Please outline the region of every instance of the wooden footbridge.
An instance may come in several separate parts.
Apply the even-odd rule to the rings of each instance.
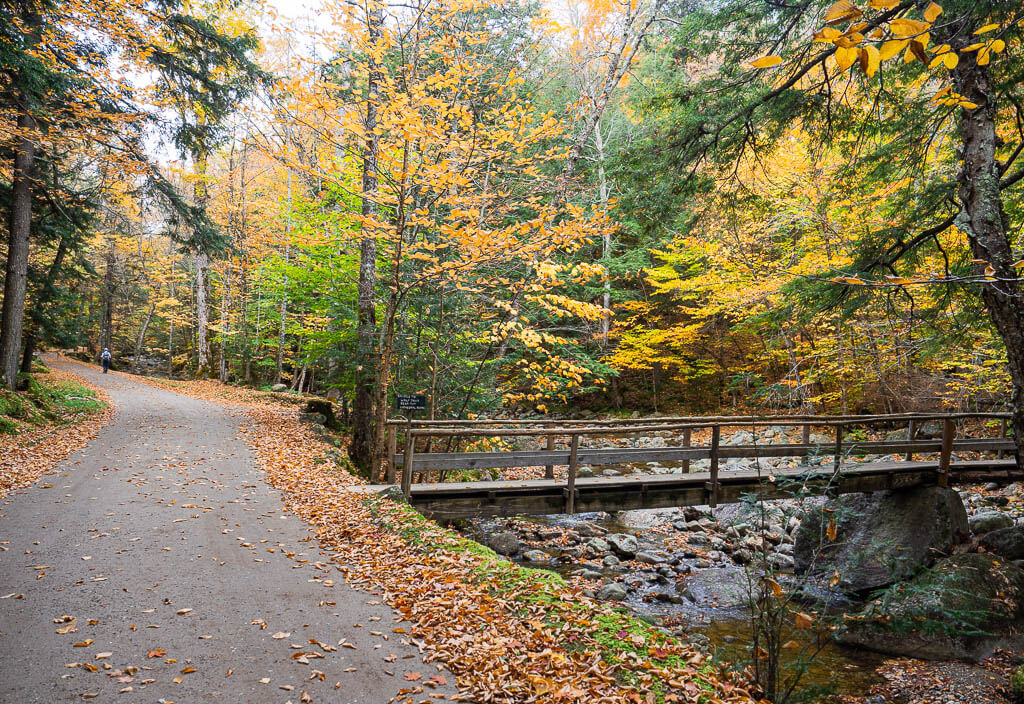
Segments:
[[[767,416],[663,417],[638,420],[562,421],[535,420],[389,421],[387,483],[393,485],[401,471],[401,488],[410,503],[425,514],[441,520],[481,516],[535,515],[730,503],[754,494],[767,498],[787,498],[799,495],[865,492],[925,485],[948,486],[956,482],[1024,480],[1024,472],[1011,457],[1016,445],[1007,435],[1008,413],[951,413],[859,416]],[[545,478],[511,481],[428,482],[432,472],[442,477],[458,470],[514,468],[545,467]],[[580,478],[579,467],[584,464],[603,466],[651,462],[679,464],[681,473]],[[721,471],[720,460],[734,458],[760,459],[768,456],[832,461],[808,466]],[[582,438],[628,437],[634,440],[655,435],[675,437],[679,447],[581,447]],[[544,450],[455,451],[464,441],[484,438],[529,439],[544,446]],[[772,444],[756,441],[758,430],[800,427],[801,441]],[[722,444],[722,429],[746,430],[752,439],[746,444]],[[858,439],[905,427],[905,440]],[[856,461],[869,454],[901,457],[894,461]],[[708,460],[708,471],[690,472],[691,461]],[[566,466],[566,480],[555,480],[555,466]],[[970,460],[954,458],[954,453],[972,455]],[[398,453],[399,435],[403,438],[403,451]],[[826,431],[830,442],[821,442]]]

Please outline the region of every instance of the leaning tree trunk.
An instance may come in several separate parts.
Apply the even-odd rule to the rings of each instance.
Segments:
[[[375,302],[377,248],[375,229],[367,224],[377,215],[378,179],[378,140],[375,130],[377,126],[380,72],[376,59],[371,57],[367,82],[367,97],[365,127],[366,140],[364,146],[362,164],[362,195],[363,235],[360,242],[360,257],[357,310],[358,323],[355,380],[355,393],[352,416],[352,439],[350,451],[351,459],[358,468],[371,476],[377,470],[374,466],[374,394],[377,377],[376,323]],[[366,19],[369,44],[376,44],[380,36],[383,22],[382,10],[378,7],[368,9]]]
[[[1008,223],[1003,207],[1000,183],[1003,168],[996,158],[997,139],[995,126],[996,108],[988,69],[965,55],[954,72],[955,90],[977,106],[976,110],[962,110],[960,124],[963,147],[958,192],[961,210],[955,221],[956,227],[967,235],[975,261],[975,273],[983,279],[981,296],[994,325],[1004,342],[1013,391],[1013,412],[1012,427],[1016,445],[1016,459],[1019,467],[1024,456],[1024,297],[1016,275],[1012,248],[1008,235]]]
[[[5,272],[3,305],[0,317],[0,376],[7,387],[13,390],[16,386],[24,320],[32,210],[32,181],[36,145],[28,135],[35,127],[35,119],[24,109],[19,116],[18,126],[22,133],[16,141],[9,213],[8,253]]]
[[[139,363],[144,347],[145,337],[155,311],[155,302],[150,302],[145,318],[137,336],[134,350],[133,359],[132,370],[134,374],[139,374]]]

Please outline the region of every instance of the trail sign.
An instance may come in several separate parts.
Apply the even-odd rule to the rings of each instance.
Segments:
[[[408,411],[417,410],[426,410],[427,406],[427,397],[423,394],[396,394],[396,406],[398,410],[404,410]]]

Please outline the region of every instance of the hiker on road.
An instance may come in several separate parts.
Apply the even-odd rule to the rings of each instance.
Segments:
[[[104,348],[101,356],[101,360],[104,374],[108,373],[110,366],[112,357],[110,352],[108,348]]]

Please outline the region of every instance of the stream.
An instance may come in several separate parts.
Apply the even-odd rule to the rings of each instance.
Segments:
[[[728,663],[742,662],[747,658],[746,646],[751,640],[751,626],[746,608],[738,605],[719,607],[698,604],[686,596],[689,575],[707,571],[727,572],[727,568],[672,545],[670,537],[661,531],[629,525],[605,513],[586,513],[574,515],[531,516],[512,519],[476,519],[465,522],[461,530],[470,538],[487,545],[488,536],[515,531],[524,541],[521,551],[509,559],[532,568],[545,568],[567,577],[588,568],[596,589],[600,584],[595,573],[600,572],[604,582],[624,576],[628,587],[626,596],[620,603],[635,614],[685,638],[708,644],[712,653]],[[883,680],[875,671],[888,657],[868,651],[845,647],[829,642],[815,658],[801,681],[801,688],[820,688],[834,694],[863,696],[871,686]],[[635,569],[628,563],[599,565],[585,553],[577,556],[571,543],[567,546],[561,537],[567,534],[584,536],[596,532],[594,527],[609,534],[636,535],[643,551],[662,551],[675,557],[663,565]],[[528,538],[533,531],[540,531],[540,540]],[[542,563],[538,548],[550,559]],[[729,562],[734,571],[742,569]],[[669,579],[669,566],[675,574]]]

